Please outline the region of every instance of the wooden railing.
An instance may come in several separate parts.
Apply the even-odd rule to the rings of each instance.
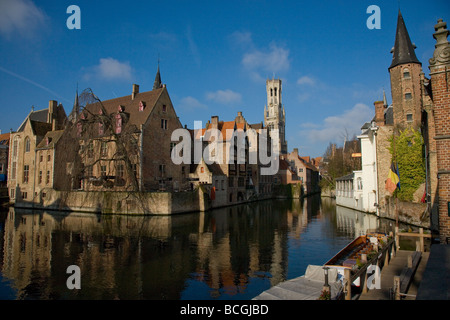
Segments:
[[[416,237],[420,238],[416,241],[416,251],[423,252],[425,251],[424,244],[424,238],[430,238],[433,236],[430,234],[426,234],[423,232],[423,228],[419,228],[419,232],[418,233],[412,232],[399,232],[399,230],[397,226],[395,229],[395,233],[397,250],[401,249],[400,248],[400,240],[399,242],[400,237]]]
[[[399,300],[403,297],[408,296],[413,296],[406,293],[414,276],[414,275],[422,256],[422,252],[426,251],[425,250],[424,241],[425,238],[430,238],[433,236],[430,234],[424,234],[423,228],[419,228],[419,232],[399,232],[398,227],[396,227],[396,236],[397,250],[400,250],[399,241],[400,237],[416,237],[420,238],[416,242],[416,251],[413,251],[408,257],[407,265],[403,269],[400,275],[394,277],[394,282],[392,290],[393,294],[393,299]]]
[[[432,238],[431,234],[426,234],[423,232],[423,228],[420,228],[418,233],[404,232],[399,232],[398,227],[395,227],[395,234],[390,234],[390,239],[386,245],[378,252],[376,256],[366,263],[353,274],[350,268],[344,269],[344,292],[345,300],[351,300],[351,285],[356,279],[360,278],[360,287],[362,290],[362,294],[368,292],[369,288],[367,282],[368,277],[367,270],[371,265],[375,265],[379,268],[375,270],[381,270],[381,267],[387,266],[400,248],[400,237],[415,237],[419,238],[416,242],[416,252],[412,251],[412,255],[408,259],[408,265],[405,267],[400,276],[394,278],[394,297],[397,298],[407,294],[400,292],[408,287],[416,269],[421,255],[418,253],[425,252],[424,239],[427,238]]]
[[[356,279],[360,278],[360,288],[362,288],[362,293],[366,293],[369,289],[367,282],[368,277],[367,273],[367,269],[372,265],[376,265],[376,272],[381,269],[380,266],[388,265],[391,259],[392,255],[395,255],[395,245],[394,247],[395,239],[391,235],[390,239],[385,246],[383,246],[379,252],[371,260],[366,263],[353,274],[351,273],[351,269],[348,268],[344,270],[344,290],[345,300],[351,300],[351,285]]]

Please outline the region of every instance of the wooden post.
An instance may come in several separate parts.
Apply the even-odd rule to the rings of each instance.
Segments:
[[[394,276],[394,299],[396,300],[400,300],[400,277],[398,276]]]
[[[360,286],[362,286],[362,293],[366,293],[368,292],[367,277],[367,268],[360,277]]]
[[[367,254],[363,253],[362,255],[361,253],[361,262],[363,263],[367,263]]]
[[[395,228],[395,240],[396,250],[399,250],[400,249],[399,240],[399,234],[398,236],[399,230],[397,225]]]
[[[420,239],[419,237],[420,245],[420,252],[424,252],[424,243],[423,228],[421,228],[419,229]]]
[[[412,260],[412,254],[411,254],[408,256],[407,263],[408,268],[412,268],[413,261]]]
[[[351,276],[351,271],[349,268],[345,268],[347,269],[344,269],[344,276],[346,280],[346,291],[345,300],[351,300],[351,283],[352,285]]]
[[[385,255],[385,259],[384,264],[385,266],[389,265],[390,257],[389,258],[390,252],[390,248],[388,248],[390,247],[386,248]]]

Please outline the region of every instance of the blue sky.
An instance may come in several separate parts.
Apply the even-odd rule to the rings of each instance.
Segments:
[[[289,151],[297,147],[302,155],[321,156],[330,142],[342,144],[345,136],[353,137],[365,121],[370,121],[374,114],[373,102],[381,99],[384,87],[390,104],[391,99],[388,67],[392,59],[390,51],[394,44],[399,1],[374,0],[368,1],[266,1],[262,0],[196,1],[86,1],[82,0],[60,1],[0,0],[0,129],[4,132],[17,129],[34,105],[35,110],[46,108],[51,99],[63,103],[67,114],[71,111],[77,86],[80,91],[89,87],[103,100],[131,94],[132,83],[140,84],[140,91],[151,91],[159,57],[162,81],[166,84],[176,111],[182,123],[192,128],[195,120],[207,121],[215,114],[222,120],[233,120],[239,110],[250,123],[261,123],[266,102],[265,80],[274,76],[283,80],[283,101],[286,112],[286,135]],[[417,45],[416,54],[428,75],[428,59],[432,57],[435,41],[432,36],[438,17],[450,22],[450,4],[448,0],[418,1],[402,0],[400,7],[412,41]],[[66,22],[71,15],[65,12],[71,4],[79,5],[81,13],[81,29],[67,29]],[[377,5],[381,12],[381,29],[368,29],[365,22],[372,14],[366,12],[369,5]]]

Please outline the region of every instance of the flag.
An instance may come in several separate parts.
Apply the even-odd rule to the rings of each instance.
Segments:
[[[393,162],[392,161],[391,166],[389,172],[388,177],[386,181],[386,190],[387,190],[391,193],[393,193],[397,188],[400,189],[400,180],[398,170],[398,166],[395,166]]]

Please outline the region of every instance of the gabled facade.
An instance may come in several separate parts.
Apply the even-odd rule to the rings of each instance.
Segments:
[[[172,132],[182,126],[178,118],[165,85],[155,84],[152,91],[139,92],[139,85],[133,85],[131,95],[87,105],[81,113],[77,122],[72,128],[76,135],[80,145],[78,157],[82,164],[74,178],[80,180],[79,186],[81,190],[147,191],[177,191],[187,188],[188,184],[189,165],[176,165],[172,162],[171,153],[175,143],[171,141]],[[156,75],[159,82],[161,76]],[[70,166],[77,166],[74,162]]]
[[[308,156],[302,157],[299,155],[298,148],[294,148],[293,151],[282,156],[283,158],[287,160],[289,164],[291,169],[295,172],[297,183],[301,183],[303,187],[305,194],[310,194],[314,193],[319,192],[319,171],[310,161],[310,157]]]
[[[55,131],[63,129],[67,122],[66,114],[62,105],[52,99],[49,103],[49,108],[37,111],[32,110],[16,132],[11,134],[10,141],[11,147],[9,151],[10,164],[8,170],[8,186],[10,201],[13,202],[19,201],[32,202],[39,197],[37,185],[39,174],[36,168],[37,158],[37,147],[47,134],[49,132]],[[53,176],[53,170],[49,168],[49,176]],[[50,155],[49,162],[54,160]],[[47,169],[45,174],[47,175]]]

